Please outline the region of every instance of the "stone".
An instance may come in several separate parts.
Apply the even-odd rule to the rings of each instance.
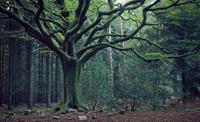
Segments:
[[[108,115],[106,116],[111,117],[112,115],[112,113],[108,113]]]
[[[53,116],[53,119],[60,119],[60,116]]]
[[[72,120],[74,118],[69,117],[68,120]]]
[[[45,118],[45,114],[43,113],[41,113],[39,117],[41,118]]]
[[[93,119],[97,119],[97,117],[96,116],[92,116]]]
[[[87,117],[85,116],[78,116],[79,120],[82,121],[87,120]]]
[[[70,108],[69,107],[68,112],[77,112],[77,110],[75,109]]]

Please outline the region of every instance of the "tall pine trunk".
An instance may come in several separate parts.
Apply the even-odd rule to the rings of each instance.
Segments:
[[[32,109],[33,105],[33,91],[34,87],[32,79],[32,73],[31,75],[32,69],[32,42],[31,41],[26,43],[27,47],[26,45],[27,49],[27,57],[26,58],[27,64],[26,68],[28,73],[27,72],[28,83],[29,81],[28,86],[28,91],[29,89],[28,94],[28,98],[27,102],[29,110],[30,109]]]
[[[11,56],[13,51],[10,49],[11,48],[10,39],[9,41],[9,77],[8,83],[7,87],[8,85],[7,90],[8,90],[7,97],[7,102],[8,110],[12,110],[11,106],[12,104],[12,83],[13,79],[12,70],[12,60]]]
[[[110,64],[109,68],[110,68],[109,74],[108,78],[109,76],[108,80],[109,78],[109,84],[110,86],[109,91],[110,89],[109,93],[110,91],[110,96],[113,97],[113,88],[114,84],[113,86],[114,82],[114,74],[113,59],[113,53],[112,48],[109,47],[108,49],[109,53],[108,52],[109,60],[109,66]],[[112,29],[111,24],[108,29],[108,33],[111,34],[112,34]],[[111,42],[112,42],[112,38],[111,36],[107,39]]]
[[[50,54],[47,54],[46,57],[46,86],[47,84],[46,91],[46,101],[47,107],[50,107],[51,99],[51,83],[50,76],[51,78],[50,74],[51,76],[50,71]]]

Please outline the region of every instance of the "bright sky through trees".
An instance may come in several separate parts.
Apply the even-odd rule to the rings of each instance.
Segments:
[[[116,3],[120,3],[123,4],[128,0],[116,0]]]

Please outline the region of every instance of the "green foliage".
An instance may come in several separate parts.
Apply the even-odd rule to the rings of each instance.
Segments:
[[[158,88],[159,86],[159,90],[158,90],[161,94],[161,92],[165,94],[171,96],[169,95],[173,95],[174,91],[174,90],[171,85],[159,85]]]

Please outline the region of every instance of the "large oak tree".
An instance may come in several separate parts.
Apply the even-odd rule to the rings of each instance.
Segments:
[[[133,41],[145,41],[156,48],[158,48],[163,52],[170,54],[172,54],[167,57],[171,58],[185,56],[199,51],[199,46],[181,55],[176,55],[176,50],[166,50],[153,42],[138,35],[139,32],[146,26],[151,26],[152,24],[147,22],[150,14],[156,14],[171,8],[183,6],[187,4],[196,4],[197,0],[151,0],[153,1],[145,0],[129,0],[122,4],[117,4],[112,0],[41,0],[5,0],[0,2],[0,15],[1,19],[14,19],[23,28],[22,31],[44,44],[60,58],[62,64],[64,76],[64,92],[63,101],[71,108],[80,108],[79,97],[79,91],[78,87],[81,68],[84,64],[101,50],[109,47],[117,50],[124,51],[130,50],[135,53],[138,57],[147,61],[160,60],[158,59],[147,59],[139,53],[132,47],[121,47],[120,44],[124,42]],[[108,32],[108,28],[112,22],[121,17],[123,18],[123,14],[128,14],[132,17],[134,12],[138,12],[141,17],[141,21],[136,21],[133,19],[123,20],[126,21],[132,21],[138,24],[134,26],[126,33],[122,34]],[[109,41],[107,37],[113,37],[112,41]]]

